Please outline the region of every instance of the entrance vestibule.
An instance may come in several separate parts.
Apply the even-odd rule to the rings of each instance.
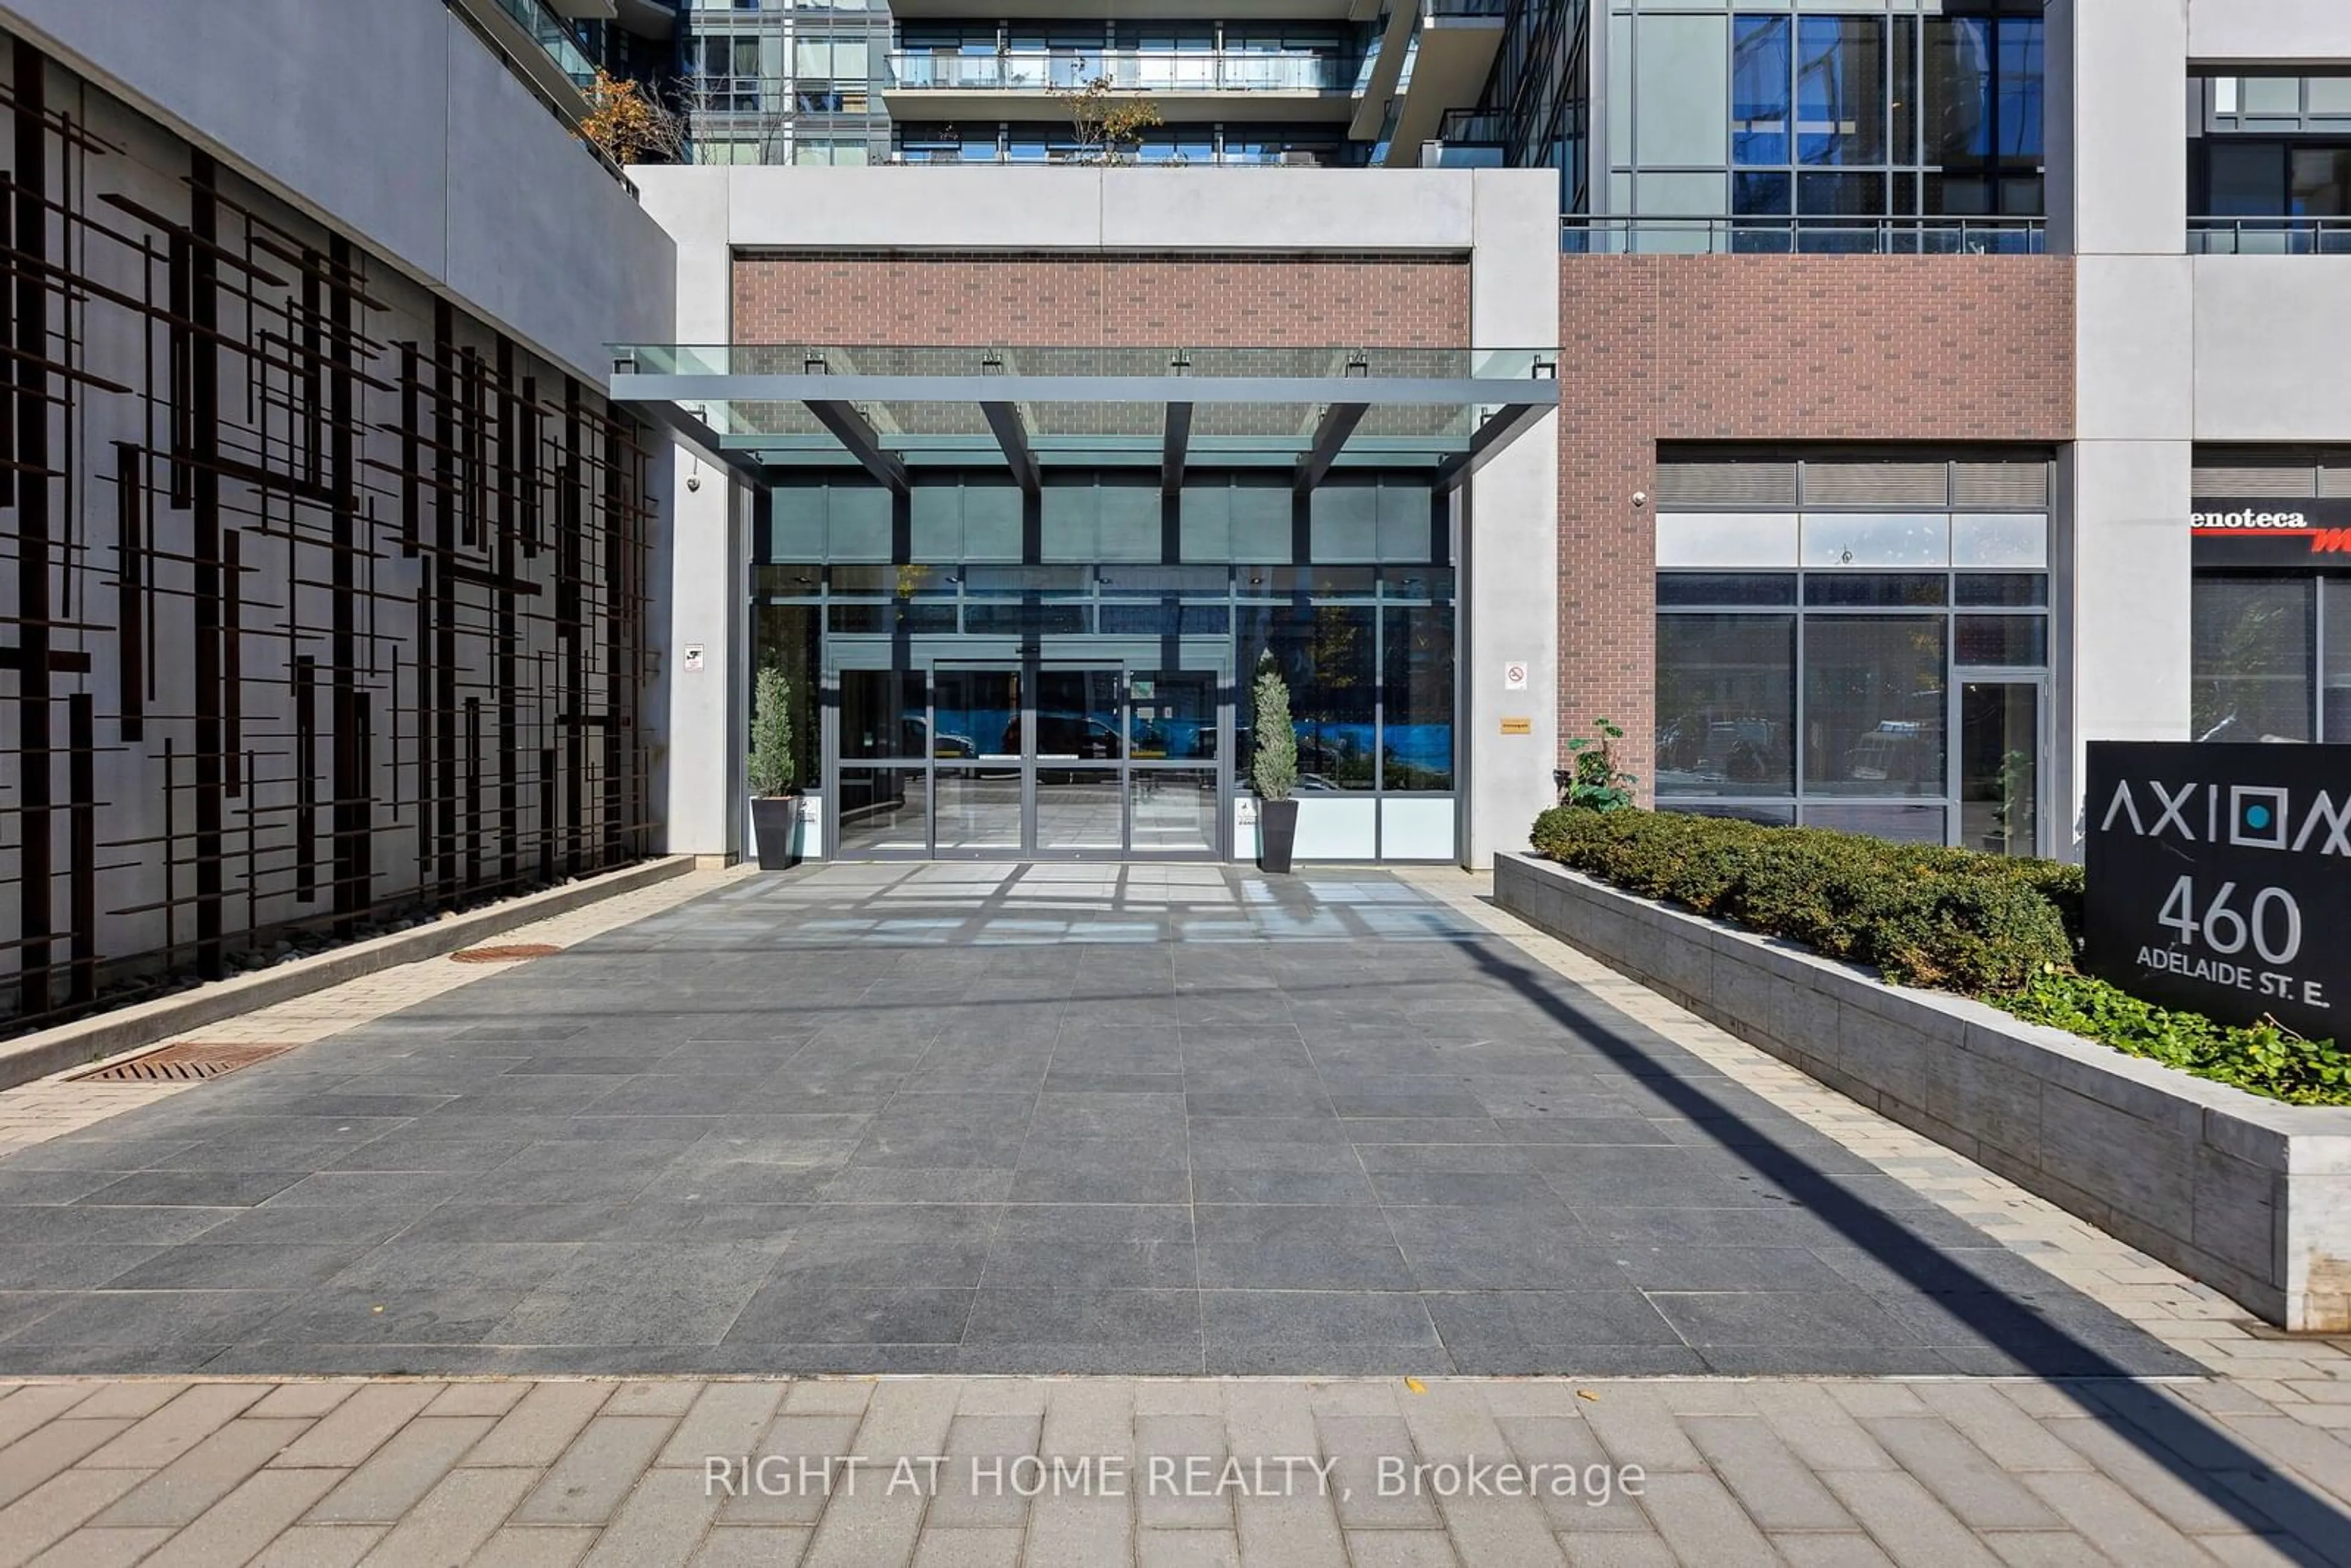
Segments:
[[[827,839],[846,854],[882,857],[1080,860],[1223,859],[1232,786],[1232,680],[1225,647],[1179,647],[1178,667],[1166,667],[1165,652],[1092,637],[985,653],[960,645],[951,653],[838,640],[839,666],[826,677],[824,741],[835,821]]]

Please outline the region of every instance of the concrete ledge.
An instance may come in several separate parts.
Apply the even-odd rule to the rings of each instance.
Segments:
[[[652,860],[308,957],[229,978],[0,1042],[0,1090],[179,1036],[199,1028],[380,971],[471,946],[486,937],[673,879],[695,869],[691,856]]]
[[[1616,890],[1550,862],[1519,853],[1496,857],[1495,889],[1499,906],[1865,1105],[1973,1159],[2292,1331],[2351,1333],[2351,1108],[2285,1105],[2015,1018],[1964,998],[1886,985],[1869,972]]]

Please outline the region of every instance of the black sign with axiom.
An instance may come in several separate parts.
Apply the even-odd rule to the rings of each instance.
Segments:
[[[2198,498],[2191,504],[2192,559],[2199,567],[2331,567],[2351,572],[2351,498],[2281,499],[2272,498]]]
[[[2088,747],[2085,931],[2089,971],[2146,999],[2241,1025],[2269,1016],[2311,1039],[2351,1039],[2351,745],[2093,742]]]

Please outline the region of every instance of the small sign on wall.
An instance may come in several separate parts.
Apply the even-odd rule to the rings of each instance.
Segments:
[[[700,644],[687,644],[683,649],[683,670],[688,674],[700,674],[705,665],[705,646]]]
[[[1529,667],[1526,662],[1514,662],[1505,664],[1503,686],[1506,691],[1525,691],[1529,685]]]
[[[1236,820],[1239,825],[1253,825],[1258,820],[1258,803],[1253,798],[1242,797],[1236,800]]]
[[[1532,732],[1531,717],[1503,716],[1499,724],[1500,733],[1505,736],[1530,736]]]

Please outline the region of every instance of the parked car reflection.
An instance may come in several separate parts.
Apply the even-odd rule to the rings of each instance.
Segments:
[[[1750,713],[1700,710],[1682,716],[1661,726],[1657,738],[1657,769],[1659,789],[1739,785],[1767,792],[1788,789],[1792,781],[1791,737],[1784,723]]]

